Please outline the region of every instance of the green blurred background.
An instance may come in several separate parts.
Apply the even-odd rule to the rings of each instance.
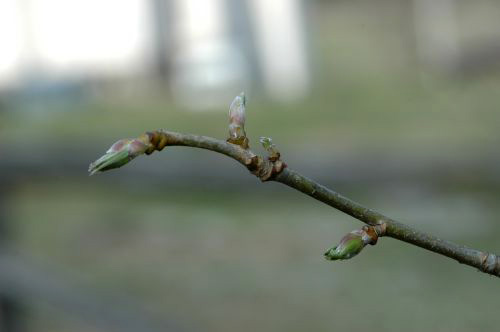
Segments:
[[[120,331],[122,322],[141,320],[188,331],[358,331],[455,331],[496,330],[498,323],[499,280],[437,255],[387,238],[350,261],[332,263],[323,259],[323,252],[362,223],[277,183],[261,183],[242,167],[226,157],[199,150],[174,147],[137,160],[122,169],[89,178],[86,172],[89,163],[102,154],[115,140],[159,128],[225,138],[227,134],[227,109],[233,95],[244,89],[247,93],[247,131],[253,148],[259,152],[258,136],[271,136],[290,167],[374,209],[436,236],[491,252],[499,252],[500,144],[500,3],[491,0],[335,1],[281,1],[267,3],[277,26],[283,20],[277,8],[295,8],[294,25],[301,34],[296,43],[302,47],[307,84],[291,86],[299,92],[290,95],[274,91],[262,73],[266,59],[258,56],[258,20],[271,19],[256,14],[257,1],[215,2],[241,25],[229,25],[230,45],[243,53],[242,80],[189,85],[175,76],[190,65],[171,60],[182,45],[168,24],[160,27],[169,37],[160,59],[145,61],[145,72],[108,75],[53,75],[48,67],[23,67],[17,80],[0,91],[0,154],[1,240],[4,259],[0,259],[0,321],[5,331]],[[150,1],[147,5],[165,10],[166,17],[175,17],[175,1]],[[119,318],[107,320],[111,313],[124,312]],[[209,107],[198,106],[213,95]],[[178,89],[190,90],[179,98]],[[277,35],[278,42],[290,36]]]

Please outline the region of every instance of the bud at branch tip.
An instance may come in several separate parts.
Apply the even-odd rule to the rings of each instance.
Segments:
[[[114,143],[106,152],[107,153],[89,165],[89,170],[90,175],[116,168],[118,168],[126,164],[152,147],[152,146],[147,135],[143,135],[133,139],[122,139]]]

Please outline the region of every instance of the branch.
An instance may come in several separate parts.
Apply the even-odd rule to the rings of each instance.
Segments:
[[[243,126],[245,121],[244,112],[245,101],[243,96],[238,96],[230,107],[230,136],[228,140],[224,141],[209,137],[161,130],[146,133],[134,139],[123,139],[117,142],[108,150],[106,154],[90,165],[89,170],[90,174],[122,166],[142,153],[150,154],[156,151],[160,151],[166,146],[184,146],[204,149],[220,153],[236,160],[263,181],[273,181],[282,183],[347,214],[367,224],[363,229],[351,232],[342,239],[339,245],[329,250],[325,255],[327,259],[348,259],[359,253],[366,244],[375,244],[379,236],[388,236],[420,247],[456,260],[460,263],[474,267],[485,273],[500,277],[500,257],[494,254],[462,246],[419,231],[364,206],[288,168],[286,164],[280,160],[280,154],[270,139],[263,137],[261,142],[270,155],[267,159],[257,155],[250,150]]]
[[[220,153],[236,160],[263,181],[274,181],[282,183],[337,209],[371,226],[384,225],[385,231],[384,236],[388,236],[423,248],[454,259],[463,264],[469,265],[487,273],[500,277],[500,259],[497,255],[459,245],[416,230],[362,205],[286,167],[285,163],[278,161],[272,162],[257,155],[250,150],[228,142],[209,137],[173,132],[164,130],[152,131],[134,140],[144,143],[145,148],[144,153],[149,154],[156,150],[160,151],[166,146],[184,146],[204,149]]]

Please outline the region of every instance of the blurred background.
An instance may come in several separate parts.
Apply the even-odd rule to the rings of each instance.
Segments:
[[[438,255],[386,238],[351,261],[335,263],[324,261],[323,252],[362,223],[277,183],[262,183],[229,158],[206,151],[174,147],[137,160],[122,169],[89,178],[86,168],[116,140],[159,128],[226,138],[228,107],[234,96],[244,90],[247,95],[247,132],[256,151],[258,136],[271,136],[290,167],[366,205],[424,231],[470,246],[499,254],[500,142],[500,2],[493,0],[334,0],[328,1],[272,0],[0,0],[0,331],[330,331],[334,330],[411,331],[455,331],[494,330],[500,324],[498,309],[499,280]]]

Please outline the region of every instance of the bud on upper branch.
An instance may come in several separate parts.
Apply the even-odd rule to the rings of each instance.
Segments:
[[[230,106],[229,113],[229,137],[227,141],[231,143],[239,145],[246,149],[248,146],[248,141],[244,127],[245,123],[246,116],[245,112],[246,100],[244,93],[239,94],[233,101]]]

